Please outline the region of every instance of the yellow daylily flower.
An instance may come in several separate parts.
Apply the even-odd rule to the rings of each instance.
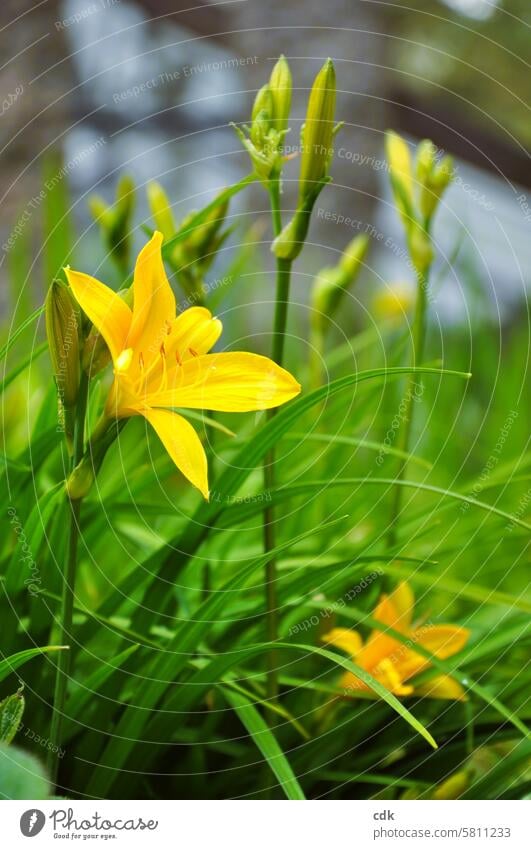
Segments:
[[[471,633],[463,627],[450,625],[412,625],[414,597],[408,582],[402,582],[388,595],[384,594],[372,614],[373,618],[399,632],[408,639],[404,644],[383,630],[374,629],[365,643],[357,632],[346,628],[334,628],[322,638],[324,643],[335,646],[349,654],[354,662],[397,696],[423,695],[435,698],[464,700],[466,696],[460,684],[449,676],[440,674],[421,684],[407,683],[417,675],[430,667],[430,661],[415,651],[415,645],[421,646],[439,659],[445,659],[454,655],[464,647]],[[366,683],[348,671],[342,676],[340,685],[348,696],[359,694],[376,696]]]
[[[109,420],[141,415],[152,425],[176,465],[187,479],[208,499],[207,459],[202,444],[192,425],[173,408],[184,408],[231,412],[243,412],[263,410],[279,406],[296,396],[301,388],[292,375],[266,357],[250,353],[233,352],[208,354],[222,332],[222,323],[203,307],[192,307],[177,315],[175,298],[165,272],[161,254],[162,233],[156,232],[137,257],[132,287],[133,305],[131,309],[118,294],[92,276],[66,268],[65,273],[77,302],[104,339],[112,356],[114,379],[103,413]]]

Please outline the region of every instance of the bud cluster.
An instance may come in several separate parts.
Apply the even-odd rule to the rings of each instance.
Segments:
[[[259,90],[254,101],[251,118],[251,126],[243,125],[243,129],[233,125],[238,137],[249,154],[255,173],[266,186],[269,180],[280,173],[282,162],[282,149],[283,139],[288,131],[287,125],[290,111],[292,86],[291,73],[285,57],[281,56],[273,69],[268,83]]]
[[[335,69],[332,61],[328,59],[315,78],[309,98],[305,123],[301,132],[301,147],[302,151],[299,182],[299,194],[297,208],[293,217],[273,243],[273,251],[279,259],[294,260],[301,251],[307,235],[311,213],[316,200],[322,189],[330,180],[329,168],[333,152],[333,139],[340,126],[334,124],[336,89]]]
[[[316,330],[322,330],[323,321],[331,318],[336,311],[344,294],[355,282],[360,271],[369,246],[369,237],[365,235],[358,235],[349,244],[343,253],[339,261],[335,266],[324,268],[317,275],[314,282],[312,292],[312,322]]]
[[[130,263],[131,246],[132,218],[135,200],[135,188],[132,178],[125,174],[120,180],[117,187],[115,204],[109,206],[97,195],[90,196],[88,203],[89,208],[94,218],[100,227],[107,249],[121,271],[127,271]]]
[[[194,227],[184,239],[176,243],[167,256],[167,261],[177,276],[186,294],[196,303],[201,301],[204,290],[204,276],[212,264],[216,255],[232,231],[231,227],[223,229],[229,206],[229,200],[224,200],[214,206],[200,225]],[[178,234],[186,231],[197,216],[197,211],[190,212],[180,224],[176,225],[168,196],[161,185],[154,180],[147,185],[147,199],[156,228],[163,234],[165,240],[169,240]]]
[[[448,155],[438,162],[436,148],[430,140],[424,140],[418,145],[415,163],[412,162],[408,144],[396,133],[391,131],[386,134],[386,150],[389,163],[391,184],[396,205],[406,233],[410,256],[418,272],[425,275],[433,260],[433,251],[429,234],[432,218],[444,192],[453,179],[453,161]]]

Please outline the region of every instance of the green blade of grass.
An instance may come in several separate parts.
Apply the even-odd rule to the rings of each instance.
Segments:
[[[446,488],[439,487],[414,481],[391,478],[365,477],[313,480],[295,486],[282,488],[268,493],[269,497],[267,501],[259,504],[256,512],[260,512],[267,507],[273,507],[292,498],[308,496],[314,493],[320,493],[330,488],[369,485],[401,486],[407,488],[411,488],[440,495],[473,505],[478,508],[513,522],[526,529],[531,530],[531,526],[522,520],[494,506]],[[229,505],[226,513],[222,520],[223,526],[226,527],[241,520],[240,514],[247,518],[255,512],[249,510],[247,505],[237,505],[233,508]]]
[[[226,700],[235,711],[253,741],[278,781],[287,798],[291,800],[304,800],[305,796],[302,789],[274,735],[252,702],[240,692],[221,685],[220,688]]]
[[[382,452],[406,460],[411,463],[429,470],[433,469],[433,465],[428,461],[415,455],[387,445],[379,442],[365,439],[332,434],[316,433],[305,434],[303,433],[293,433],[285,436],[284,438],[299,443],[310,441],[324,443],[332,445],[348,445],[362,448],[373,451]]]
[[[519,609],[527,613],[531,613],[531,602],[519,598],[508,593],[493,590],[467,581],[466,583],[444,575],[439,574],[435,576],[424,572],[413,572],[393,562],[383,566],[385,572],[418,584],[431,588],[435,586],[457,598],[463,597],[476,602],[488,604],[496,604]]]
[[[0,681],[3,681],[8,675],[33,658],[39,655],[59,651],[68,650],[70,646],[45,646],[21,651],[1,660],[0,661]]]
[[[520,740],[511,752],[503,757],[496,765],[489,770],[488,774],[478,779],[460,796],[460,800],[475,799],[497,799],[501,794],[499,789],[506,786],[508,780],[514,779],[520,769],[530,764],[531,756],[531,740]]]
[[[86,723],[81,718],[89,704],[107,680],[114,674],[116,670],[121,668],[131,655],[138,650],[140,646],[136,644],[127,648],[109,661],[101,662],[101,666],[97,666],[93,673],[88,675],[79,690],[70,696],[67,705],[69,716],[65,718],[62,737],[64,743],[76,734],[79,726],[86,727]]]
[[[137,703],[127,707],[115,729],[114,736],[107,744],[100,761],[92,776],[87,792],[94,795],[107,794],[149,718],[168,688],[180,673],[187,661],[187,655],[196,652],[226,604],[226,600],[230,593],[241,590],[250,576],[263,566],[272,553],[265,553],[252,561],[218,591],[212,594],[196,610],[192,621],[185,620],[177,629],[175,635],[163,652],[158,653],[145,671],[145,683],[137,698]],[[273,553],[276,556],[317,532],[312,529],[276,547]],[[343,520],[339,519],[321,526],[321,530]]]
[[[0,382],[0,394],[4,392],[18,376],[24,372],[48,347],[47,342],[44,342],[39,345],[25,358],[4,378]]]
[[[7,341],[0,350],[0,362],[4,359],[11,348],[28,327],[42,315],[44,311],[44,305],[38,308],[19,325],[16,330],[10,333]]]

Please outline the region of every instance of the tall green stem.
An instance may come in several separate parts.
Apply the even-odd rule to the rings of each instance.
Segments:
[[[71,641],[78,544],[81,501],[68,499],[70,518],[65,568],[63,578],[60,617],[60,629],[59,644],[66,645]],[[48,754],[48,765],[52,784],[56,785],[59,763],[58,753],[61,743],[61,733],[67,684],[71,665],[71,650],[60,652],[57,664],[50,736],[50,746]],[[88,378],[83,371],[79,390],[74,433],[74,448],[72,462],[72,469],[76,467],[83,457],[85,420],[88,389]]]
[[[429,282],[429,271],[423,274],[419,274],[417,295],[413,329],[413,349],[412,364],[415,368],[421,365],[424,353],[428,282]],[[416,382],[413,374],[408,379],[405,403],[405,420],[397,441],[397,448],[404,452],[408,453],[411,434],[413,411],[413,403],[415,396]],[[388,539],[389,547],[394,547],[396,540],[396,530],[402,503],[403,487],[395,485],[394,489]],[[407,467],[407,459],[402,459],[395,478],[400,482],[404,479]]]
[[[276,292],[272,348],[272,359],[279,365],[283,364],[285,336],[289,299],[291,268],[291,260],[277,258]],[[267,641],[274,642],[278,636],[278,609],[276,560],[272,559],[265,565],[266,620]],[[280,208],[280,183],[279,176],[274,176],[269,184],[273,229],[275,237],[281,232],[282,226]],[[275,698],[278,692],[277,660],[275,651],[271,650],[267,657],[267,694],[269,698]],[[275,546],[274,510],[268,506],[264,513],[264,547],[266,552],[273,550]],[[275,453],[273,449],[265,456],[264,467],[264,484],[266,492],[274,489],[275,479],[274,465],[275,461]],[[271,418],[275,415],[276,410],[270,410],[267,415]]]

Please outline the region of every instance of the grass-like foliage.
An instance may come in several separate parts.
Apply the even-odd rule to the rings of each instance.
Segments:
[[[236,127],[251,173],[179,223],[162,184],[136,187],[128,175],[120,179],[114,204],[91,198],[92,233],[77,234],[66,178],[55,181],[56,155],[46,161],[46,203],[8,244],[11,311],[1,339],[2,447],[0,606],[0,794],[5,798],[43,798],[55,794],[75,798],[521,798],[530,788],[526,660],[531,602],[525,591],[531,476],[526,414],[529,410],[527,315],[523,306],[503,333],[486,317],[486,295],[466,258],[466,238],[453,259],[469,308],[468,324],[438,322],[437,212],[452,181],[452,163],[426,141],[414,152],[396,133],[387,134],[388,170],[412,278],[411,295],[388,283],[375,298],[370,234],[359,235],[317,273],[303,265],[315,204],[332,178],[336,123],[334,66],[328,60],[314,80],[301,142],[295,201],[285,175],[291,96],[291,71],[282,57],[256,98],[250,126]],[[235,197],[252,192],[271,205],[271,221],[230,212]],[[304,303],[291,296],[293,269],[309,282]],[[136,218],[134,196],[146,191],[151,217],[145,222]],[[43,268],[45,294],[36,295],[34,267]]]

